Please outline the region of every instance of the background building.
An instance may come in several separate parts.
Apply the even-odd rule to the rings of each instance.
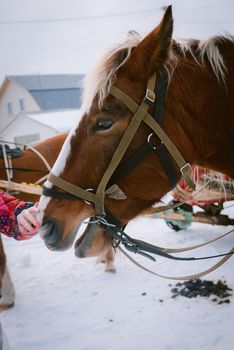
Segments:
[[[82,85],[83,75],[79,74],[62,74],[60,75],[34,75],[12,76],[7,76],[4,81],[0,89],[0,139],[5,140],[22,143],[29,143],[44,139],[53,136],[57,133],[69,131],[71,127],[79,116],[79,111],[81,104]]]

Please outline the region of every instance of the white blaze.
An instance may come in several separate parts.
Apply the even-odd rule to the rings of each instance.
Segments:
[[[80,115],[79,121],[74,126],[69,133],[63,145],[58,157],[53,166],[51,171],[54,175],[59,176],[65,167],[67,159],[70,153],[71,147],[71,140],[73,136],[75,133],[75,131],[78,127],[83,115],[83,110],[81,110]],[[39,222],[42,222],[44,211],[46,208],[51,198],[43,195],[40,197],[39,206],[41,212],[42,213],[38,214],[37,218]],[[52,183],[48,180],[47,180],[44,185],[48,188],[52,188]]]

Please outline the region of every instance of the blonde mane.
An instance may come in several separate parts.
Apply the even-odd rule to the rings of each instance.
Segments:
[[[221,81],[225,82],[226,68],[222,55],[219,50],[218,44],[223,41],[228,39],[224,37],[212,37],[211,39],[198,41],[193,39],[187,40],[181,40],[176,42],[177,46],[181,51],[185,58],[189,53],[196,63],[204,67],[208,61],[218,81],[223,80]],[[233,40],[233,38],[229,38],[229,40]]]
[[[92,102],[97,93],[99,94],[99,98],[98,103],[100,108],[104,99],[109,93],[110,87],[114,82],[116,77],[116,73],[120,67],[124,65],[131,53],[132,48],[136,47],[139,43],[141,39],[140,35],[134,31],[130,31],[128,34],[127,40],[122,43],[117,45],[111,49],[105,54],[101,58],[94,69],[85,77],[84,82],[84,89],[83,102],[84,110],[88,112],[92,104]]]
[[[109,93],[110,88],[116,78],[116,74],[120,67],[123,66],[131,54],[132,49],[138,45],[142,38],[136,31],[130,31],[128,34],[127,40],[122,43],[117,45],[104,54],[91,72],[85,77],[84,82],[83,107],[84,109],[88,113],[94,98],[98,95],[98,104],[101,108],[104,99]],[[226,69],[222,54],[220,52],[217,44],[224,40],[234,40],[232,37],[214,37],[204,41],[193,40],[173,41],[168,60],[165,65],[169,78],[171,78],[179,60],[179,56],[178,49],[183,56],[191,55],[195,62],[204,67],[208,61],[219,82],[220,78],[225,84],[225,79]]]

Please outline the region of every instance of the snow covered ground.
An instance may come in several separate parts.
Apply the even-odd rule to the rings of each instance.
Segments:
[[[201,298],[188,299],[181,296],[173,299],[171,289],[175,282],[157,278],[139,269],[119,253],[116,260],[117,274],[104,273],[104,266],[96,263],[94,258],[80,260],[74,257],[72,249],[62,253],[48,251],[38,236],[29,241],[19,242],[5,238],[4,241],[11,274],[17,294],[15,307],[0,314],[0,320],[9,340],[12,350],[109,350],[199,350],[232,350],[234,346],[233,328],[234,316],[234,296],[230,297],[231,303],[218,305],[209,299]],[[195,223],[183,232],[175,232],[169,229],[163,221],[158,219],[143,218],[133,221],[126,230],[136,237],[141,237],[153,243],[172,247],[189,245],[205,241],[232,228],[230,227],[212,226]],[[168,261],[159,257],[156,264],[144,259],[139,260],[161,274],[180,275],[196,272],[208,267],[216,261],[191,262],[187,263]],[[233,234],[213,245],[188,254],[198,256],[226,252],[233,246]],[[219,279],[226,280],[229,286],[234,289],[233,257],[224,266],[204,278],[215,281]],[[234,207],[225,210],[234,218]]]
[[[117,274],[108,274],[104,272],[104,266],[96,264],[93,258],[81,260],[75,258],[72,250],[60,253],[47,250],[40,238],[36,237],[30,241],[20,242],[4,238],[9,267],[16,291],[16,302],[15,307],[0,314],[0,321],[9,340],[12,350],[201,350],[232,350],[234,346],[233,326],[234,322],[234,297],[231,297],[231,303],[219,305],[206,298],[187,299],[182,297],[172,298],[171,289],[175,282],[161,279],[142,271],[119,254],[116,259]],[[161,1],[147,0],[87,1],[68,0],[64,1],[40,0],[40,7],[31,1],[1,1],[0,19],[2,32],[0,39],[2,51],[0,70],[0,80],[3,80],[6,74],[59,73],[87,72],[105,48],[123,39],[128,30],[133,28],[143,34],[152,29],[162,16],[162,6],[166,3],[172,3],[175,20],[174,38],[191,37],[205,38],[218,33],[229,32],[233,34],[233,0]],[[230,229],[230,227],[223,227],[194,224],[187,230],[177,233],[169,229],[162,220],[145,218],[133,221],[127,228],[127,232],[156,244],[173,247],[190,245],[208,240]],[[190,274],[206,268],[216,261],[190,262],[189,263],[168,261],[158,257],[156,265],[144,259],[138,259],[157,272],[172,275]],[[233,234],[209,247],[190,253],[197,256],[227,252],[233,245]],[[205,278],[216,281],[219,279],[226,280],[229,286],[234,289],[233,257],[225,265]],[[77,22],[69,19],[74,17],[85,17]],[[227,210],[234,218],[234,208]],[[141,10],[153,11],[142,13]],[[48,23],[42,21],[48,18]],[[95,20],[91,16],[98,16]]]

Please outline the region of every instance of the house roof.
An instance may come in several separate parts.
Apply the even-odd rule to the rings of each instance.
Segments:
[[[17,82],[29,91],[40,90],[48,90],[69,89],[73,89],[82,88],[82,81],[85,75],[81,74],[60,74],[42,75],[36,74],[38,75],[12,75],[7,77],[8,79],[13,80]]]
[[[34,75],[8,76],[7,79],[15,81],[26,89],[31,94],[38,104],[41,110],[45,111],[55,109],[69,109],[67,108],[76,109],[81,107],[82,81],[85,75],[79,74],[60,74],[58,75]]]

